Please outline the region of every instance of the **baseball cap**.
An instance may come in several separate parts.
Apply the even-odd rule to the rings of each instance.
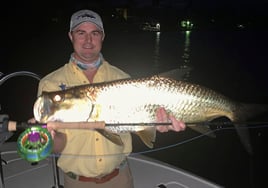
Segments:
[[[103,23],[101,18],[96,12],[89,10],[88,10],[84,9],[86,10],[81,10],[76,12],[71,16],[70,27],[70,31],[72,31],[75,27],[84,22],[90,22],[95,24],[96,25],[104,32]]]

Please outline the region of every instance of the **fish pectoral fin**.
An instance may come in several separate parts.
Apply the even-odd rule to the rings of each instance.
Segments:
[[[112,133],[106,130],[102,129],[96,129],[96,131],[109,140],[115,144],[121,146],[123,146],[123,143],[120,136],[118,134]]]
[[[210,127],[209,126],[201,125],[192,125],[188,127],[192,129],[193,129],[193,130],[198,132],[202,134],[204,134],[210,137],[215,138],[216,138],[216,134],[215,136],[214,132],[212,132]]]
[[[152,148],[153,148],[153,142],[155,142],[156,136],[156,128],[154,127],[149,127],[141,131],[135,132],[140,138],[147,147]]]

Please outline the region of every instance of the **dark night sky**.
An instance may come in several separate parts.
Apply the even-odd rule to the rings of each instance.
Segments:
[[[127,6],[132,8],[135,7],[141,8],[148,7],[169,7],[182,9],[189,6],[196,9],[220,9],[224,7],[229,8],[227,7],[242,8],[240,9],[247,8],[253,8],[262,9],[267,6],[268,3],[267,0],[89,0],[91,1],[85,0],[67,0],[63,2],[57,1],[48,0],[43,2],[37,1],[32,2],[30,1],[19,1],[15,3],[12,1],[7,2],[6,1],[7,5],[5,9],[12,13],[12,9],[17,10],[21,10],[22,12],[26,10],[35,9],[41,9],[52,10],[56,8],[73,8],[81,6],[96,7],[122,7]]]
[[[49,17],[58,15],[65,14],[69,15],[76,10],[81,8],[100,9],[105,9],[113,7],[125,7],[143,9],[147,10],[149,15],[151,14],[150,9],[154,7],[158,11],[174,9],[187,12],[188,14],[191,13],[196,12],[199,14],[214,14],[219,12],[228,16],[229,14],[234,12],[238,14],[254,14],[267,15],[268,4],[267,0],[198,0],[89,0],[67,0],[63,2],[59,1],[45,0],[47,1],[33,1],[35,2],[27,1],[20,1],[16,2],[12,1],[6,2],[5,9],[0,12],[3,21],[9,23],[13,21],[19,22],[24,21],[23,18],[37,19],[41,17],[45,19]]]

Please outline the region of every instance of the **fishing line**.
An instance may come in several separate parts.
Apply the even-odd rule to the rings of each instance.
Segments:
[[[214,130],[208,131],[208,132],[194,137],[186,140],[184,141],[169,145],[170,146],[166,146],[154,149],[141,152],[137,152],[137,154],[143,154],[148,153],[155,152],[171,148],[176,147],[183,144],[188,143],[192,141],[196,140],[212,133],[223,130],[232,130],[237,128],[233,127],[219,127]],[[248,128],[252,129],[263,128],[267,128],[268,126],[268,125],[259,125],[261,126],[251,127],[239,127],[239,129],[248,129]]]
[[[168,149],[176,147],[196,140],[212,133],[223,130],[233,130],[236,128],[234,127],[226,127],[218,126],[216,129],[209,131],[205,133],[186,140],[173,144],[167,146],[154,149],[140,152],[134,152],[129,155],[130,156],[132,156],[144,154],[156,152],[164,150],[168,150]],[[37,169],[41,169],[48,166],[48,164],[43,164],[39,165],[34,168],[25,170],[21,172],[17,173],[14,174],[5,178],[7,180],[25,174],[30,173],[36,170]],[[86,156],[69,155],[63,154],[65,155],[57,154],[50,154],[49,157],[75,157],[75,158],[79,157],[84,157],[88,158],[89,157],[96,158],[96,156],[91,155],[93,156],[84,155]],[[263,125],[244,127],[239,127],[239,129],[253,129],[268,128],[268,123],[267,125]],[[111,157],[115,155],[124,155],[124,153],[120,153],[120,154],[98,155],[98,157]],[[170,185],[175,183],[173,182],[169,182],[165,184],[163,185]],[[11,160],[7,162],[9,163],[8,164],[17,161],[15,160]],[[16,160],[22,160],[22,158],[20,158]],[[47,160],[49,159],[44,159]]]
[[[166,150],[179,146],[183,144],[189,143],[196,140],[213,133],[223,130],[233,130],[237,128],[233,127],[220,127],[220,126],[215,129],[202,134],[196,136],[185,140],[174,144],[170,144],[170,145],[157,148],[149,150],[137,152],[133,152],[128,156],[133,156],[138,155],[151,153]],[[90,157],[90,158],[103,157],[112,157],[118,155],[122,155],[126,154],[127,155],[129,153],[115,153],[113,154],[94,155],[81,155],[63,154],[51,154],[48,156],[53,157],[59,157],[78,158],[76,157],[82,158],[86,158]],[[244,127],[240,127],[237,129],[253,129],[268,128],[268,123],[267,125],[263,125]]]
[[[209,131],[205,133],[183,141],[167,146],[162,147],[149,150],[140,152],[136,152],[129,154],[132,155],[137,155],[150,153],[159,151],[166,150],[171,148],[176,147],[180,145],[185,144],[198,139],[208,135],[215,132],[223,130],[232,130],[237,128],[234,127],[219,127],[214,130]],[[258,125],[260,126],[250,127],[239,127],[238,129],[255,129],[264,128],[268,128],[268,125]]]
[[[179,146],[180,145],[185,144],[198,139],[208,135],[209,134],[213,133],[221,129],[214,129],[216,130],[209,131],[206,133],[199,135],[183,141],[177,143],[162,147],[149,150],[145,151],[137,152],[135,152],[129,155],[138,155],[150,153],[156,152],[169,149],[175,147]],[[235,128],[230,128],[233,129]]]
[[[149,150],[138,152],[133,152],[129,155],[132,156],[144,154],[151,153],[159,151],[166,150],[170,148],[171,148],[187,143],[198,139],[216,131],[218,130],[214,130],[212,131],[208,131],[207,133],[199,135],[181,142],[176,143],[171,145],[162,147]],[[118,155],[129,154],[127,153],[119,153],[117,154],[113,154],[95,155],[80,155],[64,154],[50,154],[50,157],[54,156],[56,157],[60,157],[77,158],[77,157],[82,158],[86,158],[90,157],[91,158],[95,158],[96,156],[101,157],[110,157]]]
[[[31,173],[39,169],[41,169],[46,167],[50,164],[48,163],[44,163],[46,164],[39,165],[34,168],[24,169],[24,170],[17,173],[13,173],[13,175],[5,176],[5,181],[11,179],[11,178],[15,178],[22,175],[26,174]],[[21,160],[23,160],[22,158]]]

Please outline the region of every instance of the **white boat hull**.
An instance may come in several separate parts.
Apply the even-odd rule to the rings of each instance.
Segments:
[[[16,144],[15,142],[8,142],[1,145],[0,149],[2,161],[2,172],[3,178],[0,183],[0,188],[27,188],[31,187],[46,188],[52,187],[57,188],[59,185],[63,185],[63,174],[61,170],[59,170],[59,179],[54,179],[53,166],[53,161],[51,157],[39,162],[34,165],[19,157],[17,153]],[[202,178],[180,169],[162,162],[140,155],[132,155],[128,157],[131,170],[133,175],[135,188],[183,188],[187,187],[210,188],[218,188],[219,186]]]

